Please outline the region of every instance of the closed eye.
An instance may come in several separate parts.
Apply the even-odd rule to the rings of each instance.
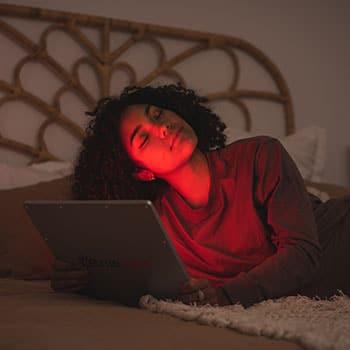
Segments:
[[[153,118],[156,120],[159,120],[161,118],[163,111],[164,110],[159,110],[158,114],[155,114]],[[145,136],[142,142],[139,146],[139,149],[143,148],[145,144],[146,144],[148,140],[148,136]]]
[[[148,139],[148,136],[145,136],[142,142],[139,147],[140,149],[144,146]]]
[[[161,117],[163,111],[161,109],[158,114],[153,117],[157,120]]]

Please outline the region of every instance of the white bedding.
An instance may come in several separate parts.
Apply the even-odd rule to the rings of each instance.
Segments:
[[[46,182],[63,177],[69,175],[73,172],[73,164],[69,162],[63,162],[50,161],[38,164],[34,164],[30,166],[26,166],[12,165],[0,162],[0,190],[5,190],[15,188],[23,187],[33,185],[42,182]]]
[[[340,293],[329,300],[322,300],[312,299],[305,296],[295,296],[283,297],[276,300],[267,300],[245,309],[240,305],[232,305],[221,308],[212,307],[208,305],[199,307],[186,305],[180,303],[161,301],[149,296],[142,297],[140,302],[143,308],[154,312],[172,315],[181,319],[218,327],[234,329],[246,334],[257,335],[263,335],[278,339],[292,340],[302,345],[305,349],[322,350],[332,349],[337,350],[345,350],[350,349],[350,299],[347,295]]]

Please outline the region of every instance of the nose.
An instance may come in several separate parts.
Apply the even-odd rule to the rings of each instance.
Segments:
[[[165,124],[161,126],[161,137],[164,138],[168,135],[170,127],[168,123],[165,123]]]
[[[159,134],[160,138],[164,139],[165,138],[168,136],[169,132],[169,131],[171,128],[171,127],[170,123],[166,122],[159,125]]]

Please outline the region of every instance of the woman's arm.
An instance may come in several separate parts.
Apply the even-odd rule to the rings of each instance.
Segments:
[[[271,234],[270,238],[276,249],[276,253],[257,266],[247,272],[242,272],[226,284],[222,288],[233,304],[239,302],[246,307],[265,299],[280,297],[297,290],[312,280],[320,264],[322,250],[318,238],[315,220],[310,200],[300,173],[291,157],[277,139],[267,138],[258,148],[255,160],[255,177],[254,192],[256,205]]]

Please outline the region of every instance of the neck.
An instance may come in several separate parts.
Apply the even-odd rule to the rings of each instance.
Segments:
[[[163,177],[163,179],[179,193],[193,209],[203,207],[208,203],[210,186],[210,174],[208,164],[205,155],[200,150],[196,149],[189,161],[175,171]]]

